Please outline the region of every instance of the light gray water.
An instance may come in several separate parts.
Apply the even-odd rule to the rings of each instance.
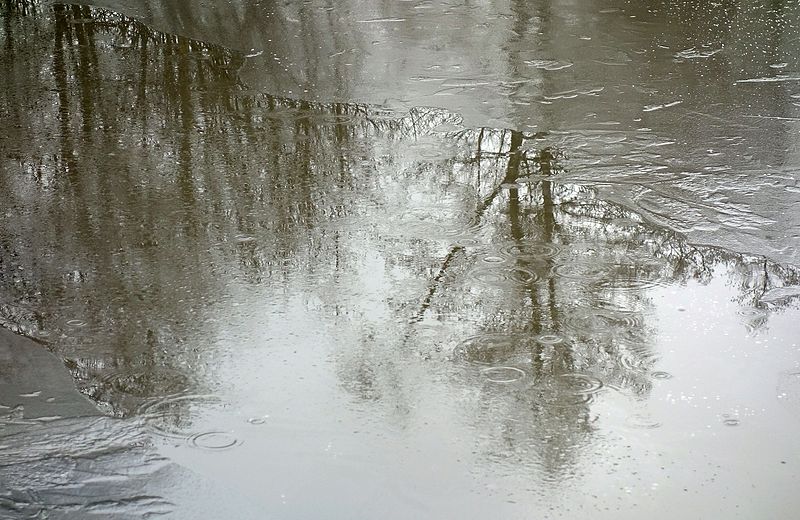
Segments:
[[[6,1],[0,13],[0,323],[40,344],[0,330],[0,518],[567,518],[792,518],[800,503],[800,325],[800,8],[796,2],[321,2],[188,2],[98,1],[97,7]]]

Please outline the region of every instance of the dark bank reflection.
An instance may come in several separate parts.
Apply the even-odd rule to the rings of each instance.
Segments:
[[[154,434],[216,448],[234,447],[237,441],[203,429],[225,405],[250,410],[254,401],[306,403],[285,413],[288,423],[314,431],[315,411],[328,401],[315,395],[318,385],[277,389],[246,370],[250,361],[276,380],[292,355],[317,357],[312,367],[334,377],[350,411],[343,414],[347,429],[368,428],[377,415],[390,430],[413,431],[421,394],[437,381],[435,396],[460,396],[459,409],[476,437],[466,441],[491,465],[514,464],[531,471],[532,478],[555,483],[572,475],[595,440],[595,400],[611,392],[646,401],[655,379],[667,376],[657,365],[658,292],[724,278],[743,309],[742,321],[751,332],[765,326],[771,314],[790,304],[800,276],[795,268],[727,250],[691,245],[682,234],[654,225],[625,206],[600,197],[597,189],[565,167],[574,151],[549,132],[463,127],[457,115],[441,109],[415,108],[402,115],[369,104],[315,102],[254,92],[241,80],[248,52],[160,32],[123,15],[93,7],[5,2],[0,109],[3,113],[0,200],[0,315],[3,325],[42,340],[65,360],[79,389],[111,415],[144,417]],[[516,5],[516,35],[535,22]],[[671,210],[650,206],[656,215]]]

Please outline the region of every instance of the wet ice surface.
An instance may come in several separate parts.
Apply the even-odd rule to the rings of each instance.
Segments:
[[[0,404],[0,519],[29,518],[147,518],[165,516],[184,518],[221,518],[230,511],[229,505],[219,500],[221,494],[237,502],[236,510],[245,518],[257,518],[260,510],[225,484],[207,479],[169,460],[160,453],[140,417],[125,420],[101,416],[91,402],[74,389],[72,380],[59,359],[31,341],[0,329]]]
[[[616,518],[620,516],[782,518],[797,505],[800,420],[798,110],[797,6],[727,2],[716,5],[526,2],[480,6],[401,1],[388,7],[352,2],[333,10],[321,4],[210,4],[104,3],[149,25],[97,8],[18,4],[3,7],[0,103],[0,318],[5,326],[44,342],[65,364],[70,381],[45,351],[0,350],[0,517],[99,517],[240,518],[379,517]]]

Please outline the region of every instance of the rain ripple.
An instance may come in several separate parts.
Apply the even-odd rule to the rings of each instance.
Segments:
[[[499,366],[497,367],[491,367],[482,370],[482,373],[488,381],[496,383],[511,383],[523,379],[527,374],[519,368],[506,366]]]
[[[566,383],[572,393],[580,395],[590,395],[595,394],[603,388],[603,382],[599,379],[589,375],[578,373],[566,373],[560,375],[561,380]]]
[[[508,275],[502,270],[490,267],[479,266],[469,271],[466,278],[479,285],[495,285],[508,280]]]
[[[493,286],[509,281],[515,284],[525,286],[535,283],[539,280],[539,276],[534,272],[528,269],[521,267],[506,267],[496,266],[492,267],[486,266],[478,266],[469,271],[467,278],[478,285]]]
[[[573,281],[588,285],[593,285],[606,278],[609,274],[609,269],[594,262],[572,262],[554,266],[552,270],[554,276],[569,281]]]
[[[561,334],[551,333],[541,334],[535,337],[536,342],[543,345],[548,346],[552,346],[564,343],[567,338]]]
[[[501,254],[508,258],[515,260],[538,260],[555,258],[561,252],[561,248],[554,244],[544,243],[520,244],[516,244],[506,245],[500,249]]]
[[[662,423],[658,421],[649,415],[645,414],[633,414],[626,418],[625,422],[628,427],[639,429],[655,429],[661,427]]]
[[[637,329],[643,326],[643,320],[641,314],[635,311],[630,310],[618,309],[611,310],[609,309],[598,309],[595,314],[598,318],[608,326],[612,328]]]
[[[586,405],[592,402],[605,386],[601,379],[582,373],[570,372],[557,375],[537,383],[533,387],[537,394],[535,398],[537,407],[560,408]]]
[[[517,334],[506,334],[499,333],[474,336],[465,340],[454,349],[453,353],[454,359],[478,365],[506,365],[516,360],[525,361],[529,353],[530,340],[526,336]]]
[[[186,394],[152,401],[141,407],[140,413],[147,428],[153,435],[166,439],[182,441],[193,447],[211,451],[230,449],[242,443],[232,433],[215,429],[204,430],[199,428],[199,424],[207,415],[211,408],[222,406],[220,398],[214,395],[194,395]]]
[[[570,333],[579,337],[591,336],[596,338],[607,335],[618,337],[624,337],[633,332],[641,330],[644,325],[644,321],[640,312],[634,310],[618,309],[613,310],[593,307],[576,307],[563,319],[563,327]]]
[[[523,285],[527,285],[532,284],[538,281],[539,279],[538,275],[531,270],[520,267],[516,267],[507,270],[508,278],[514,282]]]
[[[217,451],[229,449],[241,444],[241,441],[227,432],[213,431],[195,434],[189,437],[188,441],[191,446],[206,450]]]
[[[111,389],[113,392],[138,397],[148,397],[173,395],[188,389],[191,385],[189,379],[179,372],[163,368],[156,370],[146,368],[139,370],[125,370],[108,372],[100,378],[101,385],[105,388]]]
[[[468,225],[453,218],[446,212],[439,211],[435,209],[415,208],[400,216],[399,220],[401,224],[392,232],[398,236],[409,238],[422,238],[432,240],[458,239],[470,230]]]
[[[638,277],[637,275],[627,276],[617,276],[611,275],[611,277],[606,279],[601,280],[596,283],[597,287],[602,289],[626,291],[636,291],[658,287],[662,287],[667,285],[664,281],[646,277],[647,276]]]

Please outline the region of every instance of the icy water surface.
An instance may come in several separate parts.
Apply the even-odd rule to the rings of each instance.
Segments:
[[[20,335],[0,330],[0,518],[649,518],[790,518],[800,505],[800,303],[799,19],[795,2],[393,2],[203,2],[98,2],[98,7],[10,1],[3,4],[0,35],[0,322]]]

